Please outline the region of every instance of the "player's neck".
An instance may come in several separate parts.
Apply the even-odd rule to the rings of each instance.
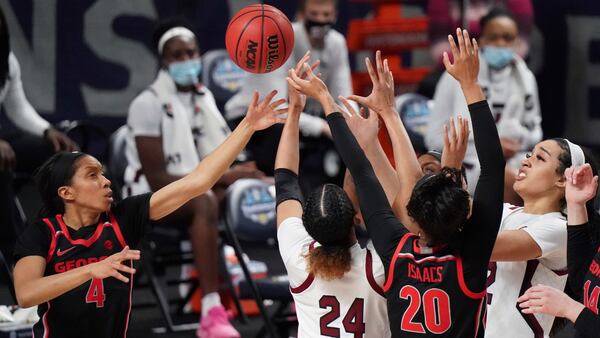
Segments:
[[[557,212],[561,210],[561,205],[560,200],[552,196],[545,195],[544,197],[538,198],[524,198],[524,205],[523,212],[530,214],[540,215],[549,213],[553,212]]]
[[[96,212],[85,210],[75,210],[67,206],[64,214],[63,215],[63,220],[67,226],[73,229],[78,230],[83,227],[89,225],[97,223],[100,215]]]

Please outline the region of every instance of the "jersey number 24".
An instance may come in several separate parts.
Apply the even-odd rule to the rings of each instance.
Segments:
[[[325,309],[329,308],[329,312],[324,315],[320,318],[320,334],[323,336],[336,337],[340,337],[340,328],[329,326],[333,321],[340,317],[340,304],[338,300],[335,296],[323,295],[319,301],[320,308]],[[345,331],[349,333],[353,333],[355,338],[363,337],[365,332],[364,313],[364,299],[360,298],[356,298],[351,305],[348,310],[342,321],[343,326]]]

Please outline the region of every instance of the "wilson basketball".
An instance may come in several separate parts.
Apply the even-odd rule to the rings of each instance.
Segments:
[[[226,47],[231,58],[240,68],[253,73],[268,73],[282,66],[291,54],[294,44],[294,34],[292,26],[286,15],[276,8],[269,5],[255,4],[248,6],[241,10],[231,19],[226,32]]]

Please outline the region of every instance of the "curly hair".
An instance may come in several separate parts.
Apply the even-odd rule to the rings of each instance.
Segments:
[[[423,177],[415,186],[407,206],[408,215],[415,220],[428,239],[428,245],[433,246],[443,244],[457,242],[459,234],[467,220],[470,210],[470,195],[462,187],[462,176],[460,170],[452,168],[444,167],[440,173]]]
[[[313,249],[306,255],[308,272],[318,277],[328,280],[340,278],[351,268],[351,258],[349,246],[350,233],[354,228],[353,220],[355,212],[347,195],[340,187],[332,184],[326,184],[313,192],[307,199],[302,217],[304,225],[309,235],[321,245]]]

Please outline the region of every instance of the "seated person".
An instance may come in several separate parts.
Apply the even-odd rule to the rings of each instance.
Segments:
[[[25,96],[21,79],[21,70],[18,60],[11,50],[8,26],[2,10],[0,8],[0,101],[8,119],[13,123],[16,128],[0,128],[0,206],[0,218],[1,230],[3,234],[0,238],[0,251],[8,261],[12,261],[12,252],[17,230],[23,226],[15,217],[16,213],[14,206],[14,193],[13,189],[15,172],[31,175],[34,171],[38,167],[55,152],[62,150],[72,151],[78,149],[77,145],[63,133],[55,129],[37,113]]]
[[[127,124],[131,130],[126,147],[127,166],[124,176],[124,195],[129,196],[151,191],[156,191],[193,171],[199,162],[224,141],[231,132],[217,107],[211,92],[198,81],[201,70],[200,53],[195,35],[184,21],[170,20],[160,25],[155,35],[161,67],[154,82],[133,100],[129,109]],[[228,321],[218,293],[218,236],[219,198],[223,196],[225,188],[239,178],[259,178],[265,175],[250,165],[237,165],[225,172],[212,190],[192,199],[168,217],[162,219],[161,223],[178,224],[188,227],[196,267],[200,270],[199,279],[202,294],[202,320],[197,333],[199,337],[238,337],[239,335]]]
[[[480,68],[478,80],[485,93],[496,122],[507,166],[505,181],[505,201],[518,205],[520,204],[518,197],[512,188],[516,175],[516,170],[525,153],[542,139],[541,118],[536,79],[525,63],[514,51],[519,34],[516,22],[511,13],[501,8],[495,8],[481,19],[482,34],[479,39],[482,50],[480,56]],[[451,115],[461,114],[465,115],[467,111],[459,85],[446,72],[441,78],[436,88],[433,109],[430,115],[426,140],[428,148],[434,150],[442,150],[442,126]],[[470,189],[475,188],[480,169],[472,138],[471,139],[464,162]]]

